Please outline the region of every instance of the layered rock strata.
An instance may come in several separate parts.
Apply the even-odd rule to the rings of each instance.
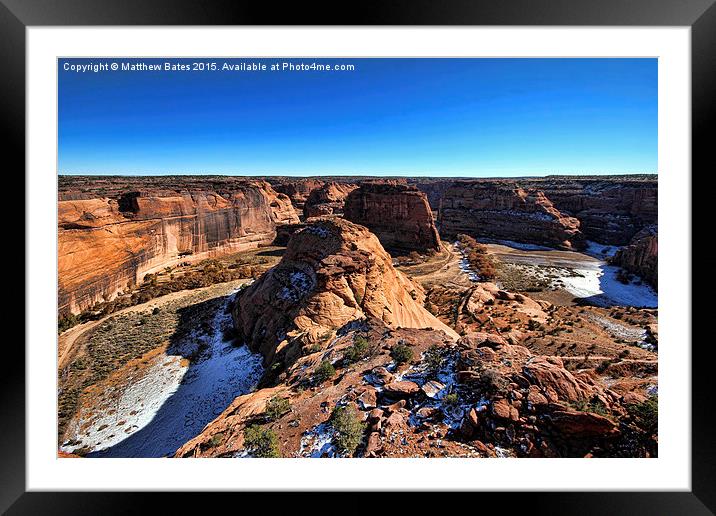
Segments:
[[[344,183],[329,182],[311,191],[304,204],[303,209],[304,218],[337,215],[342,215],[344,210],[345,201],[350,192],[357,188],[356,185]]]
[[[404,184],[383,182],[366,182],[348,195],[345,203],[344,218],[365,226],[377,235],[384,247],[391,250],[402,251],[415,251],[422,252],[440,249],[440,240],[426,196],[415,187]]]
[[[630,272],[640,276],[656,289],[658,281],[658,228],[655,224],[644,228],[634,236],[628,245],[619,249],[612,260],[613,263],[618,265]]]
[[[452,238],[462,233],[474,236],[516,241],[569,249],[580,249],[584,247],[584,237],[580,230],[580,224],[577,219],[562,214],[540,190],[526,190],[511,182],[487,182],[457,181],[447,188],[442,199],[438,222],[443,235]]]
[[[141,282],[144,275],[185,260],[194,260],[253,248],[271,243],[275,239],[277,225],[299,222],[287,196],[275,192],[267,183],[259,181],[243,181],[211,190],[204,183],[201,190],[189,189],[170,190],[156,185],[139,190],[126,190],[131,184],[120,182],[124,188],[109,183],[105,188],[95,185],[93,189],[61,189],[58,204],[58,271],[59,281],[58,304],[60,314],[78,313],[102,301],[107,301]]]

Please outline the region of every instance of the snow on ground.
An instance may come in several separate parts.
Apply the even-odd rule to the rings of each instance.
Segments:
[[[319,458],[324,457],[335,457],[337,454],[335,448],[332,443],[334,434],[333,426],[330,423],[326,422],[320,424],[309,430],[301,437],[301,446],[297,456],[302,457]]]
[[[605,244],[601,244],[593,241],[586,241],[587,246],[583,253],[596,258],[603,259],[613,257],[619,248],[618,246],[614,246]]]
[[[625,284],[617,279],[620,269],[615,266],[607,265],[603,262],[599,262],[599,266],[586,269],[579,269],[575,270],[580,276],[563,276],[559,278],[564,286],[563,288],[578,298],[588,299],[591,304],[598,306],[607,307],[615,305],[654,308],[658,307],[658,295],[651,287],[644,283],[633,283]]]
[[[458,240],[452,244],[456,251],[460,253],[461,257],[459,264],[459,268],[461,272],[465,273],[472,282],[479,282],[479,277],[475,271],[471,268],[464,249],[460,246]]]
[[[231,316],[223,305],[218,309],[211,334],[196,335],[189,338],[206,341],[207,349],[186,367],[182,365],[182,357],[162,354],[144,371],[141,378],[133,378],[130,384],[105,393],[109,400],[83,410],[74,422],[74,443],[60,447],[66,452],[85,446],[94,451],[88,456],[109,457],[161,457],[173,454],[181,445],[198,434],[206,425],[217,416],[238,396],[254,389],[263,371],[260,355],[251,353],[246,346],[238,347],[222,340],[222,328],[230,322]]]

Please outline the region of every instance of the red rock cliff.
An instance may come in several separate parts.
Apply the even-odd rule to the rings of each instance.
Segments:
[[[143,190],[131,190],[131,180],[117,180],[121,183],[92,189],[61,188],[58,206],[58,269],[59,281],[58,304],[60,313],[77,313],[99,302],[112,299],[119,293],[141,282],[145,274],[187,259],[180,256],[190,254],[195,259],[244,250],[270,243],[276,235],[276,224],[299,222],[288,198],[282,194],[277,194],[265,181],[235,182],[210,191],[208,184],[203,184],[201,190],[191,189],[166,190],[161,186],[138,182]]]
[[[341,215],[344,211],[345,200],[349,193],[358,187],[353,184],[345,183],[329,182],[311,191],[304,204],[303,213],[305,218],[333,215]]]
[[[425,194],[414,187],[405,184],[378,182],[366,182],[347,196],[344,211],[344,218],[365,226],[375,233],[386,248],[401,251],[413,251],[440,250],[440,239]]]
[[[658,229],[656,225],[652,225],[643,229],[633,237],[629,244],[619,249],[613,258],[613,262],[630,272],[639,275],[650,284],[656,288],[658,281]]]
[[[452,238],[461,233],[482,237],[509,240],[570,249],[583,248],[584,240],[578,219],[566,216],[556,209],[544,193],[538,190],[526,190],[511,182],[455,181],[444,193],[439,214],[440,232]]]

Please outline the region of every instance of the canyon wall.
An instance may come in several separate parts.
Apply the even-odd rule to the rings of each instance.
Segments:
[[[303,213],[304,207],[307,199],[312,191],[324,185],[325,181],[311,178],[290,179],[280,178],[269,179],[275,191],[282,193],[288,196],[298,213]]]
[[[331,181],[311,191],[304,204],[303,211],[304,218],[337,215],[342,215],[344,211],[345,200],[349,193],[358,187],[357,185],[346,183],[340,183]]]
[[[655,224],[644,228],[633,237],[629,244],[619,249],[611,262],[620,266],[630,272],[638,275],[654,287],[657,288],[658,278],[658,228]]]
[[[658,207],[658,182],[656,176],[637,176],[630,177],[626,176],[601,178],[596,177],[586,178],[552,177],[518,181],[521,186],[541,189],[559,211],[577,218],[581,224],[581,229],[587,239],[610,245],[626,245],[636,233],[646,226],[657,223]]]
[[[367,227],[376,234],[384,247],[399,251],[423,251],[440,249],[440,240],[427,199],[424,193],[413,186],[395,182],[376,182],[363,182],[360,187],[349,194],[345,201],[344,218]]]
[[[461,233],[479,237],[483,237],[544,245],[569,249],[581,249],[585,244],[578,219],[566,216],[556,209],[544,193],[538,190],[525,190],[513,182],[503,181],[488,182],[484,181],[455,181],[445,190],[441,203],[438,222],[442,234],[447,237],[454,238]]]
[[[99,302],[108,300],[140,283],[146,274],[186,260],[196,260],[231,252],[236,252],[271,243],[276,238],[276,225],[299,222],[287,196],[276,193],[267,183],[259,181],[243,181],[223,182],[219,185],[205,181],[194,184],[189,180],[170,181],[156,178],[155,184],[129,178],[106,183],[104,179],[88,183],[72,178],[61,182],[58,206],[58,309],[60,314],[79,313]],[[167,188],[173,184],[177,189]]]

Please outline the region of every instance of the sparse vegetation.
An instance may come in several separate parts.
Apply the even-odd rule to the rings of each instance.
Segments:
[[[322,383],[332,378],[336,373],[335,367],[327,360],[323,360],[316,369],[314,373],[314,378],[317,383]]]
[[[330,419],[331,424],[336,432],[334,439],[334,444],[343,455],[352,456],[362,440],[366,425],[360,418],[353,407],[349,405],[337,407],[333,410]]]
[[[452,392],[454,393],[450,393],[444,397],[443,401],[446,406],[450,407],[454,407],[458,405],[459,403],[459,398],[457,394],[457,393]]]
[[[366,357],[369,351],[369,342],[364,336],[357,336],[354,340],[352,345],[345,350],[343,356],[343,361],[345,365],[348,365],[356,362]]]
[[[492,280],[497,276],[496,259],[487,252],[487,246],[479,243],[472,237],[461,233],[458,237],[460,245],[465,253],[467,260],[478,275],[480,279],[488,281]]]
[[[425,365],[425,370],[428,377],[435,378],[443,366],[444,360],[441,348],[433,343],[425,352],[423,358],[423,362]]]
[[[635,420],[637,425],[644,431],[649,434],[656,434],[658,427],[658,395],[654,395],[642,402],[628,407],[629,412]]]
[[[278,440],[274,431],[268,428],[253,424],[244,430],[244,440],[245,446],[251,453],[254,457],[265,458],[277,458],[281,456],[278,445]]]
[[[396,362],[398,364],[408,363],[412,361],[414,355],[413,351],[409,346],[402,342],[399,342],[391,348],[390,355]]]
[[[270,421],[275,421],[290,411],[291,409],[290,401],[286,398],[278,396],[273,396],[266,404],[265,412],[266,414],[266,419]]]

